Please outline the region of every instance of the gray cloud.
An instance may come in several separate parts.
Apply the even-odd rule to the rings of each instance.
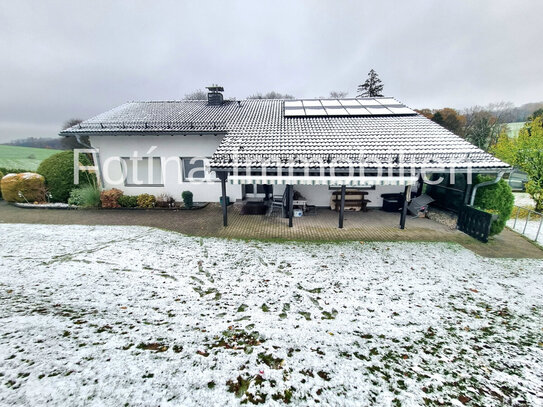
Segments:
[[[543,100],[543,49],[540,45],[543,3],[534,1],[486,1],[394,1],[372,2],[332,1],[285,1],[127,2],[93,1],[3,2],[0,6],[0,78],[0,142],[23,136],[53,136],[64,121],[71,117],[87,118],[129,100],[179,99],[189,92],[213,82],[223,84],[227,97],[243,98],[253,93],[274,90],[302,97],[326,96],[330,90],[347,90],[352,97],[371,67],[379,73],[385,84],[385,93],[396,97],[411,107],[463,107],[505,100],[518,104]]]

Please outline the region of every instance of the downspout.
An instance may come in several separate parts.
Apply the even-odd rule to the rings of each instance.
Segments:
[[[479,187],[483,187],[493,185],[498,183],[506,172],[502,171],[498,173],[497,177],[493,180],[480,183],[474,186],[471,193],[470,206],[473,206],[477,191]]]
[[[81,140],[81,136],[78,134],[75,135],[75,136],[78,143],[90,149],[91,149],[93,148],[89,145],[85,143]]]
[[[103,177],[102,173],[101,168],[99,153],[98,151],[94,151],[96,152],[92,153],[93,157],[95,157],[96,162],[95,164],[98,170],[98,175],[97,180],[99,184],[98,186],[101,187],[104,185]],[[75,136],[78,143],[90,149],[95,150],[92,146],[85,143],[81,140],[81,135],[77,134]]]

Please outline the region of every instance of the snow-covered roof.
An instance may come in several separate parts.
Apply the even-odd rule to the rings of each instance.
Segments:
[[[333,163],[337,166],[358,165],[364,162],[386,162],[390,166],[396,166],[399,161],[408,165],[432,167],[445,166],[484,168],[508,168],[509,166],[463,139],[391,98],[387,98],[380,104],[390,106],[375,114],[368,110],[363,114],[356,114],[356,110],[347,111],[346,115],[329,115],[324,108],[321,115],[293,115],[288,111],[293,101],[257,99],[237,101],[226,101],[220,106],[211,106],[205,101],[128,102],[61,132],[62,136],[80,134],[105,135],[180,134],[201,133],[224,134],[222,141],[212,158],[211,166],[215,168],[230,168],[235,161],[238,166],[260,165],[263,161],[287,163],[302,166],[309,162],[319,165]],[[349,102],[370,105],[379,103],[379,99],[335,99],[313,100],[323,106],[334,106],[334,101],[343,106],[348,106]],[[307,101],[295,101],[310,105]]]

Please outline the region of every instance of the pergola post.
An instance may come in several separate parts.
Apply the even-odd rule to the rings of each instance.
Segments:
[[[340,204],[339,219],[339,223],[338,227],[343,229],[344,217],[345,197],[346,187],[347,186],[343,185],[341,187],[341,197]]]
[[[418,176],[417,187],[418,188],[417,191],[416,196],[418,197],[422,195],[424,183],[424,180],[421,172]]]
[[[410,199],[411,189],[411,185],[407,185],[405,188],[404,193],[404,200],[401,214],[400,225],[400,229],[405,229],[405,224],[406,220],[408,203],[409,203]]]
[[[217,175],[221,182],[222,196],[222,203],[221,203],[223,215],[223,227],[227,227],[228,223],[227,218],[227,212],[226,191],[226,181],[228,176],[228,172],[218,172]]]
[[[289,227],[293,227],[293,201],[294,195],[293,186],[291,185],[287,185],[288,191],[288,207],[289,223]]]

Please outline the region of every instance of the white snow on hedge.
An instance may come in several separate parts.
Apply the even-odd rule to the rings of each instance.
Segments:
[[[142,227],[104,227],[1,224],[0,261],[0,404],[70,406],[132,405],[190,406],[236,405],[241,402],[280,405],[289,401],[296,405],[414,405],[442,403],[458,405],[470,402],[476,405],[519,404],[540,405],[543,401],[543,262],[534,260],[485,259],[457,245],[441,243],[353,243],[337,244],[248,242],[198,238]]]

